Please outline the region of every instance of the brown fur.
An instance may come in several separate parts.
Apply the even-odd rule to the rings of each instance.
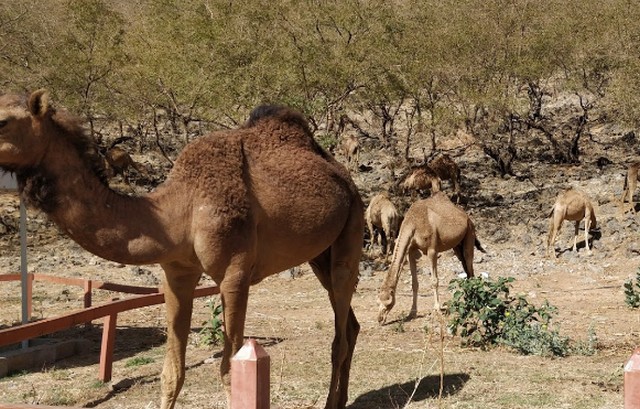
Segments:
[[[365,213],[365,218],[371,237],[371,242],[369,252],[370,254],[377,237],[380,236],[383,255],[388,257],[389,249],[393,248],[398,231],[401,217],[396,207],[390,199],[387,193],[380,193],[373,197]],[[374,227],[382,230],[378,236],[374,230]]]
[[[307,261],[328,293],[335,315],[335,336],[332,348],[332,372],[326,408],[344,408],[348,398],[348,377],[359,326],[350,304],[357,283],[364,228],[364,206],[347,170],[322,150],[313,139],[300,115],[281,107],[257,110],[244,128],[205,135],[184,148],[166,181],[153,192],[140,197],[128,197],[109,189],[85,158],[86,153],[76,141],[81,135],[71,131],[49,106],[45,91],[36,91],[26,104],[12,96],[0,96],[0,168],[12,170],[21,177],[23,187],[31,183],[34,175],[46,175],[45,186],[54,193],[55,201],[43,209],[58,226],[88,251],[107,259],[129,264],[160,263],[165,272],[164,288],[167,318],[167,346],[162,378],[162,409],[173,408],[184,381],[186,344],[190,328],[194,288],[204,272],[219,285],[224,312],[225,332],[221,376],[228,392],[230,359],[242,346],[249,288],[266,277]],[[23,188],[22,195],[32,194]]]
[[[408,259],[412,276],[412,285],[413,301],[410,316],[415,316],[417,312],[418,280],[416,263],[421,254],[425,254],[429,258],[434,290],[434,304],[436,309],[440,308],[438,292],[438,280],[437,263],[438,253],[452,249],[461,262],[467,277],[474,277],[473,265],[474,247],[484,251],[476,237],[474,225],[465,212],[459,207],[452,203],[448,197],[441,191],[431,197],[414,202],[405,214],[394,250],[391,265],[383,281],[378,295],[379,309],[378,321],[382,324],[386,321],[388,314],[395,304],[395,294],[405,257]]]
[[[635,215],[636,211],[635,208],[635,204],[633,200],[633,196],[636,190],[637,186],[637,182],[640,181],[640,162],[635,162],[628,167],[624,182],[623,191],[620,202],[621,202],[621,208],[623,213],[630,209]],[[625,208],[625,203],[628,199],[629,204]]]
[[[411,192],[413,197],[417,193],[423,194],[423,192],[428,191],[432,194],[441,191],[441,180],[429,167],[420,167],[414,168],[402,182],[400,186],[403,192]]]
[[[442,181],[447,180],[451,181],[455,196],[459,197],[461,190],[460,182],[461,178],[461,174],[460,169],[457,164],[453,161],[449,155],[445,154],[441,154],[431,161],[427,165]]]
[[[554,259],[556,256],[554,246],[557,234],[564,220],[575,221],[575,227],[573,251],[577,251],[577,237],[579,230],[580,221],[584,220],[585,224],[585,246],[590,252],[588,240],[589,231],[596,228],[597,224],[595,212],[592,203],[585,193],[575,189],[569,189],[559,194],[549,215],[551,217],[549,233],[547,244],[547,256],[551,253]]]

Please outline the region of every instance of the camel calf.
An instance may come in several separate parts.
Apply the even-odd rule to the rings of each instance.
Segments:
[[[441,181],[434,171],[428,167],[423,166],[414,168],[410,174],[404,179],[400,185],[403,192],[411,191],[413,196],[417,192],[422,192],[428,190],[433,194],[441,190]]]
[[[383,255],[387,257],[389,252],[389,248],[393,248],[394,243],[396,238],[401,217],[396,207],[389,198],[388,193],[380,193],[373,197],[365,212],[365,218],[371,237],[371,243],[368,251],[370,255],[374,245],[379,237],[382,248]],[[378,228],[380,232],[379,235],[374,231],[374,227]]]
[[[640,162],[636,162],[629,165],[625,178],[621,200],[621,207],[623,213],[630,209],[635,215],[636,211],[635,208],[635,204],[633,200],[633,196],[635,192],[637,186],[637,182],[640,181],[640,176],[639,172],[640,168]],[[625,208],[625,202],[628,197],[629,204],[627,208]]]
[[[461,181],[461,174],[459,166],[454,162],[448,154],[441,154],[426,165],[442,180],[447,180],[451,181],[456,198],[458,201],[461,193],[460,179]]]
[[[559,194],[549,215],[551,217],[549,234],[547,242],[547,256],[551,253],[554,259],[556,257],[554,245],[557,234],[564,220],[575,221],[575,227],[573,251],[577,252],[577,239],[580,221],[584,219],[585,225],[585,246],[589,252],[588,236],[590,229],[595,229],[597,225],[596,217],[592,203],[586,194],[576,189],[571,188]]]
[[[358,138],[354,135],[347,135],[342,139],[341,146],[343,152],[347,159],[348,164],[350,169],[358,169],[359,163],[359,143]]]
[[[147,169],[141,164],[133,160],[127,151],[119,147],[115,146],[107,150],[104,156],[105,158],[105,165],[108,177],[111,178],[119,174],[122,175],[123,179],[128,183],[127,171],[131,168],[133,168],[141,174],[147,177],[149,176]]]
[[[474,277],[473,265],[474,247],[485,252],[476,237],[474,225],[466,213],[452,202],[443,192],[438,192],[431,197],[414,202],[406,213],[402,223],[393,254],[391,266],[380,288],[378,297],[379,305],[378,321],[382,324],[386,321],[388,314],[395,304],[395,294],[403,263],[406,255],[408,259],[412,277],[412,286],[413,298],[410,317],[414,317],[417,312],[418,281],[416,263],[421,254],[426,254],[430,262],[434,292],[434,304],[436,309],[440,308],[438,292],[438,284],[437,263],[438,253],[453,249],[456,256],[461,262],[467,277]]]

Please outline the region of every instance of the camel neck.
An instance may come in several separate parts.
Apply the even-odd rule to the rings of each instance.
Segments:
[[[149,264],[162,261],[170,250],[172,241],[162,227],[162,216],[152,194],[136,197],[127,196],[114,191],[104,184],[94,172],[86,167],[74,152],[65,153],[55,152],[56,160],[42,161],[48,165],[25,180],[24,185],[35,184],[38,177],[43,179],[51,197],[38,206],[48,214],[55,224],[86,250],[105,259],[128,264]]]

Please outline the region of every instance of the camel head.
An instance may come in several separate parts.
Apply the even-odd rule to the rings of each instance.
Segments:
[[[41,158],[46,147],[46,138],[42,138],[43,123],[51,117],[53,110],[49,108],[48,95],[43,89],[32,93],[30,97],[12,94],[0,95],[0,168],[9,171],[24,169],[36,166]]]
[[[391,288],[387,288],[383,286],[380,290],[378,296],[379,313],[378,314],[378,322],[383,325],[386,321],[388,314],[391,310],[395,304],[395,291]]]

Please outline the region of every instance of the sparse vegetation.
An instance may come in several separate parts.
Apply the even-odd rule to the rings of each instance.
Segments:
[[[201,343],[205,345],[220,345],[224,339],[222,315],[223,310],[221,302],[219,301],[217,297],[212,297],[207,303],[207,307],[210,312],[210,317],[207,321],[203,323],[203,327],[200,331],[199,334],[201,338]]]
[[[152,363],[154,360],[153,358],[140,356],[139,357],[135,357],[126,361],[125,367],[133,367],[145,365]]]
[[[510,347],[523,354],[563,356],[569,354],[569,339],[559,334],[558,330],[552,326],[552,319],[557,309],[546,301],[539,308],[530,303],[522,293],[513,297],[510,293],[510,285],[515,279],[501,277],[494,281],[481,278],[455,279],[450,283],[450,289],[454,291],[452,300],[446,304],[450,320],[448,326],[453,335],[459,334],[463,343],[470,346],[483,347],[500,344]]]
[[[635,279],[629,279],[623,284],[625,297],[625,302],[627,306],[634,309],[640,307],[640,269],[638,269]]]

